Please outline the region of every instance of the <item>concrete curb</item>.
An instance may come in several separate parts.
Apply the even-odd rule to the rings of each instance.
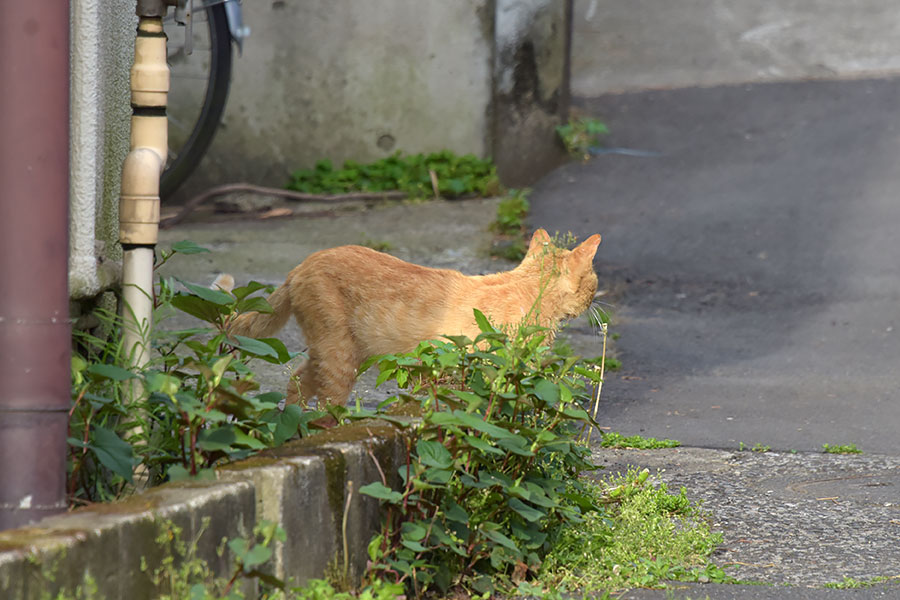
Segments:
[[[379,501],[357,493],[360,486],[381,480],[380,468],[390,480],[397,478],[395,465],[402,459],[405,447],[396,428],[373,420],[344,427],[286,445],[220,469],[217,481],[166,484],[117,503],[93,506],[43,520],[27,528],[0,532],[0,597],[9,600],[26,600],[54,597],[61,591],[72,594],[92,580],[99,598],[154,598],[158,591],[141,565],[143,561],[151,571],[160,565],[167,552],[156,541],[161,525],[169,522],[183,529],[181,536],[217,577],[231,576],[233,562],[229,552],[216,552],[223,539],[250,535],[255,524],[264,519],[278,522],[287,532],[287,541],[275,543],[271,573],[298,584],[334,569],[341,574],[346,563],[352,581],[365,571],[367,543],[379,526]],[[343,556],[345,507],[349,509],[346,516],[347,561]]]

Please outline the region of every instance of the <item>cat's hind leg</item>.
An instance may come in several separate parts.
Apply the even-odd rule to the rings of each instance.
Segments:
[[[310,395],[304,397],[308,399],[315,395],[318,401],[318,406],[320,410],[326,405],[345,405],[356,381],[358,362],[352,352],[341,350],[324,353],[314,352],[311,348],[309,363],[304,370],[300,383],[301,393],[308,391]]]
[[[327,405],[345,405],[355,383],[358,367],[362,360],[359,355],[350,327],[346,320],[334,314],[325,315],[297,315],[308,346],[308,361],[298,369],[299,383],[299,392],[308,403],[315,395],[320,409]]]

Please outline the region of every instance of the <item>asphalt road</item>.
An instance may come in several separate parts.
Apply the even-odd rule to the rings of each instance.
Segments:
[[[897,455],[900,419],[900,79],[762,84],[640,92],[580,101],[582,111],[605,121],[611,131],[606,146],[658,152],[660,156],[601,155],[584,164],[568,164],[541,181],[532,194],[532,225],[587,235],[598,231],[604,236],[596,264],[614,310],[615,348],[625,367],[603,386],[602,423],[621,433],[673,438],[691,446],[717,448],[762,444],[777,450],[818,450],[825,444],[854,443],[866,452]]]

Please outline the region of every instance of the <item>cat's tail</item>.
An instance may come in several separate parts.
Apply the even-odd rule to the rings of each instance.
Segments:
[[[289,290],[287,285],[281,285],[266,299],[274,311],[270,313],[248,312],[237,317],[229,326],[228,333],[234,335],[241,335],[253,338],[259,338],[270,337],[282,329],[290,317],[291,313],[291,307]],[[230,292],[234,286],[234,278],[226,273],[218,276],[211,287]]]

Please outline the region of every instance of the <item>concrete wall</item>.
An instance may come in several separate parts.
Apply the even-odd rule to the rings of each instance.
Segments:
[[[502,179],[509,185],[529,185],[550,169],[568,159],[556,139],[555,127],[567,119],[569,104],[569,70],[571,18],[571,1],[519,0],[496,0],[494,79],[494,104],[492,128],[492,153]]]
[[[129,149],[130,115],[129,69],[132,61],[136,22],[134,0],[71,0],[70,159],[70,295],[74,298],[91,297],[114,284],[119,278],[118,260],[122,253],[116,244],[118,236],[118,196],[122,162]]]
[[[99,593],[92,598],[128,598],[132,600],[154,599],[158,592],[147,572],[159,568],[170,551],[156,540],[162,528],[173,524],[183,529],[181,538],[190,547],[196,538],[195,556],[206,560],[214,576],[229,578],[235,565],[228,551],[221,557],[217,551],[223,539],[250,537],[254,525],[263,519],[279,523],[286,530],[286,542],[275,543],[273,557],[266,567],[272,575],[298,583],[323,576],[335,563],[341,572],[344,564],[342,526],[346,512],[349,574],[351,581],[358,581],[366,566],[368,542],[380,526],[379,501],[358,493],[359,487],[381,479],[375,459],[394,485],[398,466],[405,456],[405,446],[392,426],[369,421],[294,442],[220,470],[218,481],[167,484],[114,504],[99,505],[46,519],[24,529],[0,531],[0,598],[7,600],[33,600],[54,597],[62,590],[72,595],[91,578]],[[251,583],[245,591],[252,594],[256,583]]]
[[[572,66],[572,90],[575,95],[584,97],[640,89],[813,78],[836,78],[900,72],[900,4],[883,0],[698,0],[575,0]]]
[[[347,159],[372,160],[401,150],[408,153],[448,150],[495,158],[502,178],[510,185],[526,185],[565,158],[552,130],[566,116],[568,105],[568,43],[571,0],[398,0],[376,3],[359,0],[268,1],[243,3],[244,19],[254,33],[245,41],[243,56],[235,56],[230,96],[221,128],[202,166],[173,200],[183,199],[210,185],[238,180],[283,187],[293,169],[311,167],[316,160],[327,157],[339,164]],[[120,275],[117,221],[121,163],[129,149],[129,71],[132,61],[136,20],[133,0],[72,0],[70,297],[77,299],[89,298],[116,285]],[[170,116],[185,122],[194,106],[178,102],[194,96],[174,91],[170,96]],[[172,87],[190,85],[190,81],[173,79]]]
[[[314,0],[307,2],[270,0],[243,3],[245,22],[252,30],[241,57],[235,59],[231,93],[222,125],[202,167],[181,197],[213,184],[239,180],[282,187],[294,169],[312,166],[317,159],[330,158],[338,165],[347,159],[373,160],[401,150],[408,153],[448,150],[482,156],[519,154],[519,162],[540,162],[559,154],[519,152],[539,146],[554,148],[553,130],[567,106],[567,0],[397,0],[373,3],[360,0]],[[540,171],[536,163],[518,171],[508,170],[514,179],[524,172],[533,180]],[[504,108],[515,103],[516,111],[506,108],[498,121],[496,96]],[[504,169],[515,160],[505,156]]]

